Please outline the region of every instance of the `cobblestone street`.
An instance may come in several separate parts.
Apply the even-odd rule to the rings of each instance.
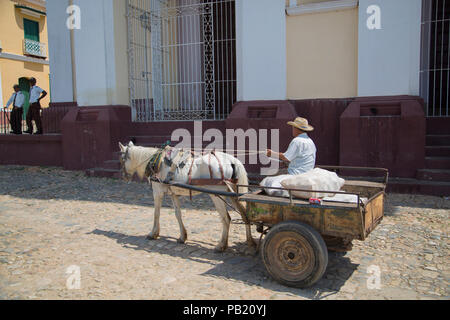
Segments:
[[[185,245],[177,244],[179,229],[169,197],[165,201],[161,216],[161,239],[149,242],[145,238],[153,224],[153,201],[149,185],[97,178],[86,178],[82,172],[69,172],[54,168],[12,167],[0,166],[0,299],[448,299],[450,294],[449,231],[450,201],[443,198],[409,195],[388,195],[386,206],[386,217],[365,242],[354,241],[354,250],[345,254],[330,252],[328,268],[323,278],[313,288],[302,290],[285,287],[272,280],[266,272],[260,258],[246,248],[244,225],[234,223],[231,227],[229,249],[223,253],[214,252],[222,227],[209,196],[196,196],[192,204],[188,198],[183,199],[183,215],[189,238]],[[81,288],[77,290],[66,289],[67,268],[74,265],[81,268]],[[381,273],[381,289],[369,289],[368,284],[370,266],[379,266]],[[239,217],[236,213],[230,213],[236,223]],[[254,229],[253,235],[256,239],[259,235]]]

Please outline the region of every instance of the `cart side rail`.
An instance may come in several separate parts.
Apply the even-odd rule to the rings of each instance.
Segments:
[[[320,168],[326,170],[340,170],[359,171],[378,172],[383,174],[384,182],[382,182],[386,185],[387,185],[389,178],[389,170],[385,168],[366,167],[362,167],[342,166],[327,166],[323,165],[325,166],[317,166],[317,168]]]

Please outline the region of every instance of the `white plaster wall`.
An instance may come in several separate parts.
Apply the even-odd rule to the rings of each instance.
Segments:
[[[68,16],[65,11],[69,5],[69,0],[47,0],[46,7],[47,15],[49,50],[51,89],[51,102],[73,102],[71,55],[70,32],[66,26],[66,20]]]
[[[286,100],[287,93],[286,84],[287,80],[286,67],[286,23],[285,0],[236,0],[236,17],[237,77],[238,101],[261,100]]]
[[[114,104],[113,93],[115,86],[115,64],[114,36],[113,3],[109,0],[77,0],[73,2],[81,8],[81,29],[74,31],[74,35],[77,97],[78,103],[81,106],[105,105]]]
[[[420,84],[419,77],[420,68],[421,28],[421,0],[359,0],[359,40],[358,49],[359,53],[358,64],[358,96],[397,95],[419,95]],[[381,10],[381,30],[369,30],[367,26],[367,20],[369,16],[366,9],[371,5],[378,5]]]

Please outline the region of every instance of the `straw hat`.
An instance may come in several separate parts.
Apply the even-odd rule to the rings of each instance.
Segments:
[[[308,120],[304,118],[298,117],[292,122],[288,122],[288,125],[295,127],[303,131],[308,132],[315,130],[313,129],[315,128],[310,125],[309,126]]]

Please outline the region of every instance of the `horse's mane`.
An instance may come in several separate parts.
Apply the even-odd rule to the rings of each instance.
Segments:
[[[140,179],[144,178],[146,168],[148,163],[152,157],[160,149],[154,148],[143,147],[137,146],[128,146],[128,150],[131,162],[131,167],[135,168],[136,171]]]

